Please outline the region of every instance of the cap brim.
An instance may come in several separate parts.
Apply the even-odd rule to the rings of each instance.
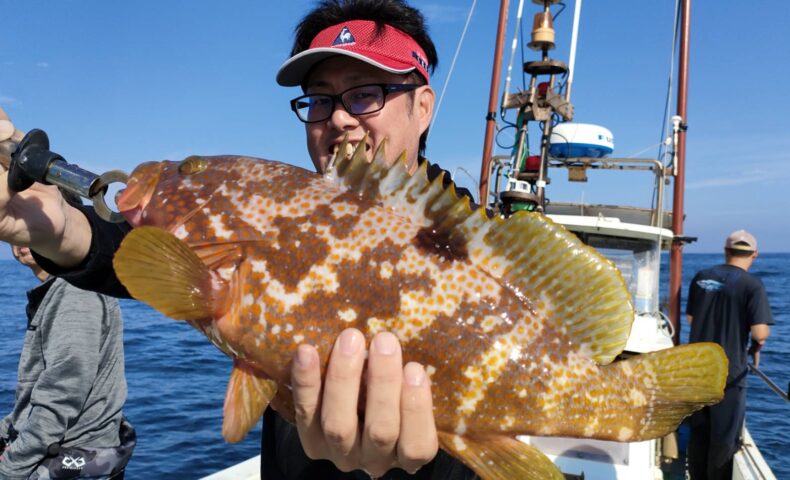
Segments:
[[[753,252],[756,251],[756,248],[746,245],[733,245],[729,246],[725,245],[725,248],[732,250],[745,251]]]
[[[413,65],[405,64],[398,62],[392,62],[400,64],[395,66],[388,66],[384,64],[359,53],[336,48],[314,48],[302,52],[288,59],[280,68],[275,79],[279,85],[286,86],[298,86],[302,84],[305,78],[312,68],[320,62],[332,56],[341,55],[347,56],[369,64],[385,71],[396,74],[403,74],[410,73],[416,69]]]

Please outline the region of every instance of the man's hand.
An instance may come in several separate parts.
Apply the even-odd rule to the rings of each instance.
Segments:
[[[16,193],[9,191],[5,165],[10,159],[9,155],[15,144],[21,140],[23,134],[15,128],[4,111],[0,107],[0,166],[0,206],[0,241],[7,242],[15,245],[29,247],[62,267],[70,267],[79,264],[86,256],[90,247],[91,237],[90,224],[83,214],[65,202],[56,187],[35,184],[23,192]]]
[[[752,342],[748,350],[748,354],[752,356],[754,368],[759,368],[760,352],[764,344],[753,341]]]
[[[380,476],[396,466],[412,473],[433,459],[439,450],[429,381],[422,366],[413,362],[403,366],[400,345],[396,336],[387,332],[377,334],[372,341],[368,355],[365,383],[362,379],[366,348],[364,336],[357,329],[348,329],[341,333],[335,343],[328,366],[325,381],[322,388],[318,351],[312,346],[302,344],[295,355],[292,371],[292,383],[297,427],[303,448],[310,459],[329,459],[342,471],[361,469],[373,476]],[[365,405],[359,405],[361,387],[365,389]],[[364,417],[358,414],[364,408]]]

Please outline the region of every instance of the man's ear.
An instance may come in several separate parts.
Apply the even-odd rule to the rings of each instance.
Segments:
[[[420,134],[423,134],[429,127],[433,118],[436,95],[431,86],[428,85],[418,88],[415,101],[416,105],[416,112],[418,116],[420,130]]]

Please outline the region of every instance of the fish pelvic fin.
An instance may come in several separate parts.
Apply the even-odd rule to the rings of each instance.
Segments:
[[[376,150],[370,163],[363,154],[337,158],[335,167],[327,172],[326,177],[342,188],[379,201],[385,206],[407,217],[431,235],[431,243],[454,258],[466,258],[530,303],[530,308],[565,333],[589,356],[599,364],[608,364],[623,350],[633,323],[633,308],[631,298],[620,273],[614,264],[566,230],[543,215],[529,212],[518,212],[507,219],[497,216],[490,219],[485,209],[474,207],[467,196],[459,196],[453,183],[447,183],[441,174],[432,181],[428,179],[428,161],[421,162],[413,176],[408,173],[406,158],[403,154],[391,165],[387,158],[385,140]],[[356,153],[364,153],[364,144],[360,144]]]
[[[640,385],[647,389],[646,396],[653,399],[642,406],[630,405],[627,410],[634,418],[631,423],[640,427],[629,429],[635,433],[629,438],[612,438],[621,441],[638,441],[661,437],[675,430],[684,418],[703,407],[717,403],[723,398],[728,371],[728,360],[722,348],[716,343],[695,343],[639,355],[626,360],[608,365],[604,369],[620,369],[615,375],[622,373],[638,380]],[[628,393],[621,393],[620,397],[628,399]]]
[[[206,266],[187,244],[168,232],[157,227],[143,226],[134,229],[126,235],[113,259],[113,265],[118,278],[134,298],[148,304],[166,316],[179,320],[200,320],[214,317],[211,273]]]
[[[253,370],[241,362],[234,360],[234,365],[228,385],[224,405],[224,415],[222,431],[223,437],[227,442],[234,443],[241,441],[256,424],[269,404],[276,394],[277,390],[277,385],[275,381],[257,376]]]
[[[501,436],[491,436],[483,438],[471,438],[440,432],[439,437],[441,448],[460,460],[484,480],[564,480],[564,475],[545,455],[535,448],[511,437]]]

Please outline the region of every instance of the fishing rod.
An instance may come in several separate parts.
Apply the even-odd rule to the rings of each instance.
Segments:
[[[790,381],[788,387],[788,392],[784,391],[765,374],[752,364],[748,364],[749,369],[760,377],[766,385],[778,395],[790,404]]]

